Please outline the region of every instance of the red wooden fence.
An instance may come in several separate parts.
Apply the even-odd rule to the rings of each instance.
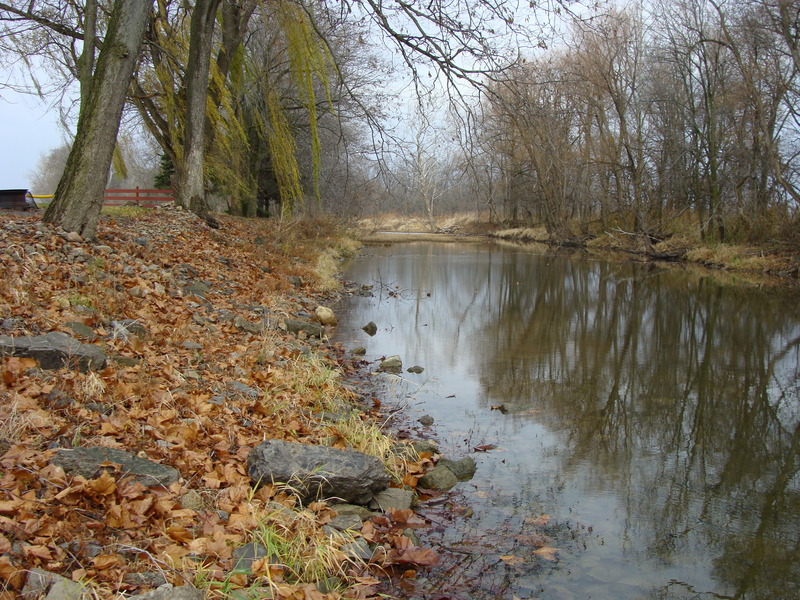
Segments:
[[[141,189],[137,187],[133,189],[106,189],[104,192],[104,205],[109,206],[132,205],[151,208],[167,202],[172,202],[175,200],[172,190],[158,189]]]

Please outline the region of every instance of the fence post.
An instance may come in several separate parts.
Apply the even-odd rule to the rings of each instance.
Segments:
[[[139,188],[138,184],[135,188],[136,206],[139,207],[140,207]]]

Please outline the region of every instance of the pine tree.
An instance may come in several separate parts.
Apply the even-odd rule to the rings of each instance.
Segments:
[[[172,160],[168,154],[162,154],[160,158],[160,163],[159,172],[154,179],[154,187],[157,189],[171,189],[173,184],[173,177],[175,173],[175,168]]]

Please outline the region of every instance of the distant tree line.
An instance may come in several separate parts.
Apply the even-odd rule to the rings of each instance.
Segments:
[[[542,53],[513,69],[512,76],[494,85],[481,104],[479,126],[471,130],[461,164],[474,194],[482,197],[484,206],[499,220],[543,224],[554,237],[578,236],[600,228],[638,235],[648,244],[660,240],[675,219],[688,220],[704,239],[721,241],[795,238],[800,186],[800,3],[789,0],[662,0],[645,6],[633,5],[575,23],[567,44]]]
[[[23,64],[33,86],[45,97],[79,85],[78,132],[47,219],[91,236],[112,162],[118,175],[125,172],[126,151],[116,140],[120,124],[126,132],[146,130],[158,146],[150,165],[161,159],[160,185],[174,187],[182,204],[204,216],[221,209],[248,215],[289,215],[299,210],[325,210],[341,214],[379,210],[421,213],[432,225],[442,212],[477,211],[496,221],[543,224],[554,237],[573,237],[611,229],[640,238],[647,246],[663,238],[677,220],[689,224],[706,240],[760,240],[794,235],[800,194],[800,86],[800,4],[787,0],[660,0],[574,16],[557,44],[524,18],[539,14],[526,3],[464,0],[409,1],[209,0],[89,0],[79,3],[56,0],[0,0],[0,58],[9,69]],[[385,124],[400,121],[389,84],[400,66],[420,99],[408,122],[393,134]],[[456,108],[449,121],[436,118],[436,97]],[[377,33],[394,55],[376,52]],[[573,5],[566,1],[552,5],[566,14]],[[466,90],[478,91],[474,102]]]

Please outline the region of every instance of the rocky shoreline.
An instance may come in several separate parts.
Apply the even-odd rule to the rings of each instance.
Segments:
[[[0,298],[0,358],[3,370],[0,388],[0,576],[9,592],[58,600],[89,594],[151,600],[204,597],[368,598],[377,596],[382,572],[411,577],[415,569],[436,563],[436,553],[420,546],[414,530],[427,524],[411,511],[417,490],[447,490],[474,471],[474,463],[439,460],[435,445],[388,439],[372,422],[379,413],[347,380],[358,371],[358,363],[327,342],[326,335],[336,317],[327,310],[339,293],[319,286],[314,263],[319,246],[336,240],[288,243],[281,231],[257,231],[252,223],[224,217],[222,233],[213,231],[193,216],[176,210],[156,210],[125,218],[104,218],[96,242],[58,231],[28,216],[0,215],[5,246],[0,252],[4,285]],[[330,555],[313,571],[306,547],[279,555],[268,540],[276,533],[330,546]],[[366,442],[370,436],[384,445],[380,452]]]

